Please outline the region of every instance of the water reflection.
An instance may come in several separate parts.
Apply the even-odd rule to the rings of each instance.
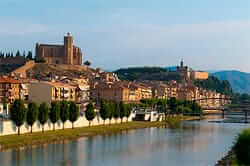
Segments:
[[[185,122],[182,129],[153,128],[138,130],[126,131],[120,134],[117,134],[105,136],[99,136],[91,138],[82,138],[75,141],[64,142],[60,143],[37,147],[32,149],[18,150],[13,150],[0,153],[0,161],[1,165],[22,166],[37,165],[35,166],[60,165],[64,166],[79,165],[102,165],[115,166],[119,165],[123,166],[132,165],[169,165],[173,166],[178,165],[188,165],[192,166],[201,165],[212,165],[221,157],[225,154],[230,147],[236,134],[249,125],[242,124],[237,124],[209,123],[206,121],[202,121],[198,122]]]

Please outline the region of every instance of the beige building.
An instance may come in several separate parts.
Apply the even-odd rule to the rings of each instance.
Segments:
[[[50,103],[53,101],[60,101],[64,100],[69,101],[76,101],[77,98],[76,93],[77,87],[62,83],[58,82],[38,82],[36,83],[31,83],[29,87],[29,100],[32,101],[39,103],[46,102],[46,103]]]
[[[208,79],[209,75],[209,73],[208,72],[198,71],[192,71],[191,74],[191,79],[196,80],[204,80]]]
[[[7,99],[9,103],[13,103],[14,101],[15,100],[20,98],[20,86],[21,82],[17,80],[10,77],[4,76],[2,77],[0,77],[0,101],[1,101],[5,98]]]
[[[134,83],[125,81],[118,81],[120,82],[111,83],[99,82],[95,82],[93,86],[91,88],[91,95],[94,99],[94,100],[98,102],[102,99],[115,101],[118,102],[122,101],[126,103],[138,103],[142,99],[152,98],[152,91],[150,87],[149,87]]]
[[[73,45],[73,37],[72,37],[69,32],[64,38],[64,45],[57,45],[41,44],[37,43],[36,46],[36,57],[35,57],[37,61],[45,60],[46,63],[51,64],[59,64],[78,65],[82,65],[82,53],[80,48]]]

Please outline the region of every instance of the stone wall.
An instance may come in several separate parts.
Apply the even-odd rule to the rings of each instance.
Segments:
[[[13,74],[18,75],[22,77],[26,78],[26,71],[27,71],[35,66],[35,62],[32,60],[27,62],[24,64],[24,65],[18,68],[12,72]]]
[[[18,129],[12,121],[0,121],[0,136],[17,134]],[[84,117],[86,116],[82,116],[78,118],[78,120],[74,123],[74,127],[85,127],[89,126],[89,121]],[[100,117],[96,117],[91,123],[91,126],[102,125],[104,124],[104,122]],[[26,123],[20,127],[20,133],[29,133],[30,131],[30,125],[29,127]],[[40,132],[42,131],[42,127],[40,123],[37,121],[33,126],[33,132]],[[45,124],[44,129],[46,131],[53,130],[53,125],[49,120],[49,122]],[[61,129],[63,128],[63,124],[60,121],[55,124],[55,129]],[[72,128],[72,123],[69,121],[67,121],[64,125],[65,129],[68,128]],[[111,120],[111,124],[120,123],[121,121],[120,117],[117,121],[114,119]],[[128,121],[132,121],[132,118],[134,118],[135,114],[131,114],[131,115],[128,119]],[[124,119],[123,117],[123,122],[126,122],[127,120],[126,116]],[[108,125],[109,124],[109,120],[106,120],[105,123],[106,124]]]

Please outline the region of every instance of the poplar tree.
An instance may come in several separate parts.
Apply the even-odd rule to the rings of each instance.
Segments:
[[[122,101],[119,103],[120,115],[119,116],[121,120],[121,124],[123,121],[124,116],[125,118],[126,113],[126,109],[124,103]]]
[[[132,109],[131,105],[127,104],[129,105],[126,105],[126,112],[125,116],[127,117],[127,123],[128,121],[129,116],[130,117]]]
[[[60,105],[60,117],[63,124],[63,129],[64,131],[64,126],[65,122],[69,119],[69,106],[67,101],[62,101]]]
[[[42,126],[42,132],[44,132],[44,126],[47,121],[48,121],[49,113],[49,109],[47,103],[44,103],[40,104],[39,108],[38,119],[40,123]]]
[[[78,119],[80,112],[79,113],[79,108],[76,104],[76,103],[72,101],[71,103],[70,101],[69,110],[69,120],[71,121],[72,125],[72,130],[74,127],[74,122]]]
[[[38,108],[36,104],[37,103],[31,102],[28,104],[27,119],[27,123],[31,128],[31,134],[32,132],[32,128],[38,117]]]
[[[111,120],[112,120],[114,113],[114,108],[115,110],[114,105],[115,104],[111,101],[109,101],[107,107],[108,105],[109,113],[109,117],[108,115],[109,123],[110,124],[111,124]]]
[[[23,100],[19,99],[17,99],[17,101],[16,99],[10,109],[10,117],[11,119],[15,124],[18,128],[18,135],[20,135],[20,127],[24,124],[26,117],[26,108],[25,108]]]
[[[114,110],[113,116],[114,116],[116,123],[117,121],[117,120],[120,116],[120,108],[119,103],[115,103],[114,106],[115,109]]]
[[[103,122],[105,125],[105,120],[109,118],[111,112],[109,106],[108,102],[107,102],[103,100],[101,100],[100,113],[100,115],[104,122]]]
[[[87,108],[85,114],[86,119],[89,121],[89,127],[90,125],[92,120],[95,118],[96,114],[94,110],[94,106],[91,100],[87,106]]]
[[[50,114],[49,112],[50,121],[52,122],[53,126],[53,130],[55,130],[55,123],[58,122],[59,118],[60,120],[60,105],[57,101],[53,101],[52,103],[51,101]]]

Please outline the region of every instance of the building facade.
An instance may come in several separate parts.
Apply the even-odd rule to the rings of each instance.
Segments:
[[[15,99],[19,99],[20,97],[20,87],[21,83],[17,80],[10,77],[4,76],[0,78],[0,101],[2,102],[4,98],[8,100],[7,101],[10,103],[13,103]]]
[[[36,57],[35,57],[37,61],[41,61],[43,60],[46,62],[44,63],[53,64],[59,64],[78,65],[82,65],[82,53],[80,48],[73,45],[73,38],[69,33],[65,36],[64,37],[64,45],[55,45],[41,44],[37,43],[36,46]]]

